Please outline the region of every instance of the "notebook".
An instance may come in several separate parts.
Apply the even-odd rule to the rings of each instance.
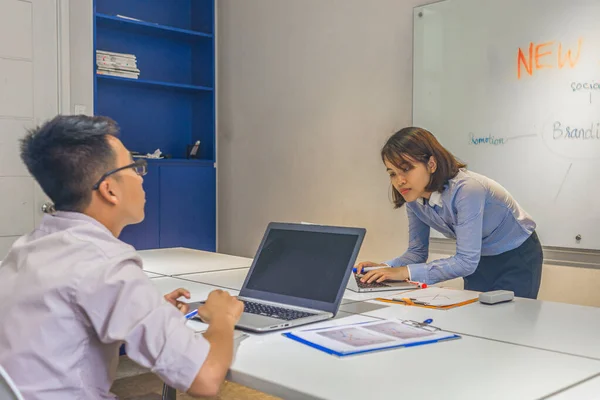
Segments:
[[[300,330],[284,333],[283,335],[291,339],[316,349],[339,357],[397,348],[422,345],[460,338],[458,335],[446,332],[427,324],[409,320],[390,319],[384,320],[371,321],[339,326],[331,326],[323,328]]]
[[[480,292],[447,288],[433,287],[410,292],[405,294],[399,294],[385,298],[377,298],[378,301],[429,308],[442,309],[448,309],[473,303],[477,301]]]

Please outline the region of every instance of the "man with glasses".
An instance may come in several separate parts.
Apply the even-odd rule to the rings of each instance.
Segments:
[[[171,386],[195,396],[211,396],[216,394],[233,359],[233,329],[243,310],[242,303],[220,290],[212,292],[198,313],[209,326],[205,334],[196,336],[193,331],[185,327],[186,304],[177,300],[181,296],[189,297],[187,290],[179,289],[163,298],[142,271],[142,262],[134,248],[117,239],[124,226],[141,222],[144,217],[145,194],[142,185],[147,163],[142,160],[133,162],[129,152],[117,137],[118,128],[110,118],[81,116],[58,116],[28,133],[21,143],[21,157],[30,172],[53,202],[57,212],[45,216],[37,229],[17,240],[0,266],[0,362],[26,399],[100,399],[113,398],[109,393],[116,371],[119,347],[124,343],[129,357],[140,365],[149,368]]]

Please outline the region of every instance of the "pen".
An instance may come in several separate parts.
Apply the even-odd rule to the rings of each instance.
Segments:
[[[411,300],[413,299],[407,298],[402,298],[400,301],[404,302],[406,305],[415,305],[415,303]]]
[[[404,303],[406,305],[423,305],[425,306],[429,304],[415,299],[409,298],[392,298],[393,301]]]
[[[186,314],[185,313],[185,318],[188,319],[190,319],[196,316],[198,312],[197,308],[196,310],[194,310]]]
[[[362,272],[368,272],[368,271],[380,269],[385,268],[390,268],[387,266],[378,266],[374,267],[364,267],[362,270]],[[357,273],[357,268],[353,268],[353,272],[356,273]]]
[[[406,282],[413,284],[414,284],[420,288],[427,288],[427,284],[425,283],[418,282],[414,281],[410,281],[410,280]]]

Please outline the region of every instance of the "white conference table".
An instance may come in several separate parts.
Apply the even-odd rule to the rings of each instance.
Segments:
[[[575,400],[596,399],[600,399],[600,373],[599,375],[574,387],[565,390],[561,392],[549,397],[549,399],[554,400]]]
[[[252,335],[241,342],[229,375],[230,380],[286,399],[323,398],[329,399],[402,398],[513,399],[576,399],[596,398],[597,379],[589,379],[600,373],[600,360],[588,358],[595,355],[596,349],[582,350],[596,335],[597,321],[570,329],[563,322],[584,318],[593,318],[598,310],[593,308],[521,299],[510,303],[491,307],[475,304],[446,311],[429,310],[370,301],[346,303],[335,320],[310,325],[314,327],[380,318],[434,319],[434,325],[463,334],[461,339],[432,345],[386,351],[343,358],[337,358],[283,337],[280,332]],[[183,286],[192,293],[191,301],[203,300],[216,288],[226,288],[233,296],[237,293],[248,271],[240,263],[240,257],[221,255],[185,249],[152,250],[153,273],[174,272],[159,264],[173,265],[168,256],[178,259],[177,268],[172,277],[154,277],[150,279],[162,294]],[[557,397],[570,395],[579,393],[579,397]],[[503,329],[500,333],[492,331],[494,327]],[[216,262],[216,270],[211,267],[211,260]]]
[[[168,249],[142,250],[138,252],[143,261],[143,269],[150,277],[159,276],[173,276],[204,283],[208,283],[226,288],[240,291],[247,273],[254,259],[250,258],[183,248],[170,248]],[[346,289],[343,303],[369,300],[381,296],[381,293],[357,293]],[[241,271],[236,273],[232,271],[224,275],[216,274],[202,275],[209,272],[236,270],[237,268]],[[436,259],[446,257],[438,254],[431,254],[429,259]],[[386,292],[390,294],[401,292]]]
[[[229,289],[239,291],[242,287],[245,279],[250,268],[239,268],[235,269],[218,271],[205,272],[193,274],[187,274],[183,276],[178,276],[178,278],[220,287],[225,289]]]
[[[190,292],[191,298],[183,300],[187,302],[196,302],[206,300],[210,292],[220,288],[214,286],[196,282],[181,279],[173,277],[157,277],[155,278],[151,278],[151,282],[155,285],[161,294],[167,294],[179,288],[187,289]],[[227,290],[232,296],[237,296],[239,292],[236,290]]]
[[[193,273],[232,269],[239,268],[246,268],[250,267],[252,263],[252,259],[248,258],[210,252],[181,248],[171,248],[167,249],[143,250],[138,252],[143,261],[143,267],[144,271],[166,276],[176,276]]]
[[[423,320],[433,318],[433,325],[445,330],[463,334],[559,352],[600,360],[600,308],[521,298],[517,298],[511,302],[492,306],[476,303],[448,310],[436,310],[370,301],[366,303],[346,304],[341,306],[341,310],[354,313],[359,313],[380,318],[409,318]],[[371,311],[367,308],[383,304],[390,306]]]
[[[176,277],[183,279],[207,284],[217,286],[224,289],[231,289],[236,291],[240,291],[249,270],[249,268],[235,268],[237,269],[204,272],[193,274],[177,275]],[[347,289],[343,296],[342,304],[346,304],[354,302],[359,302],[383,296],[381,292],[361,293],[357,293]],[[401,292],[391,291],[389,292],[384,292],[388,295],[396,294]]]
[[[466,336],[461,339],[431,345],[400,349],[340,358],[310,348],[284,337],[279,332],[263,335],[253,335],[241,343],[229,375],[232,381],[287,399],[398,399],[499,399],[538,399],[594,375],[600,368],[600,362],[588,359]],[[369,320],[368,317],[357,315],[332,321],[337,324]],[[323,322],[309,327],[328,326],[333,322]]]

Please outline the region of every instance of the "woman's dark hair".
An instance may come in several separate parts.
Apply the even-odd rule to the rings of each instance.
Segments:
[[[437,163],[437,167],[431,177],[430,181],[425,190],[429,192],[441,192],[450,179],[454,178],[458,173],[460,168],[465,168],[466,165],[457,159],[454,155],[444,148],[432,134],[425,129],[416,127],[405,127],[391,136],[381,150],[382,161],[387,161],[400,169],[408,165],[412,165],[409,160],[413,160],[425,164],[427,164],[432,155]],[[396,208],[400,207],[406,202],[401,194],[392,186],[392,200]]]

